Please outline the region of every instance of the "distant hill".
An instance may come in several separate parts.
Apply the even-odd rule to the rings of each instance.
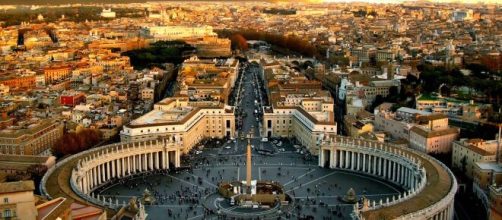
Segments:
[[[101,3],[106,4],[127,3],[143,3],[148,1],[152,1],[153,2],[152,0],[0,0],[0,5],[48,5],[71,4],[82,4]],[[267,0],[203,0],[206,1],[228,1],[232,2],[239,1],[269,1]],[[168,1],[188,1],[186,0],[165,0]],[[156,0],[159,1],[164,1],[162,0]]]

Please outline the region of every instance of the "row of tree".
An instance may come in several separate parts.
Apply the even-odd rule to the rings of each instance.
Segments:
[[[230,38],[233,42],[234,45],[242,45],[238,42],[244,39],[245,40],[256,40],[265,41],[271,44],[290,51],[298,53],[304,56],[311,57],[321,57],[320,52],[316,47],[308,41],[301,38],[297,36],[287,36],[279,34],[259,31],[250,29],[246,29],[244,30],[218,30],[217,32],[220,37]]]
[[[65,156],[81,152],[91,148],[102,141],[102,132],[96,129],[90,129],[84,128],[77,132],[70,132],[65,134],[60,138],[56,142],[51,149],[52,154],[57,158],[61,158]]]

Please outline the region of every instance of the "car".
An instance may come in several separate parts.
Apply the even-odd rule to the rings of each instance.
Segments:
[[[256,147],[253,145],[251,145],[251,148],[254,149]]]
[[[285,152],[285,149],[283,148],[277,149],[281,152]]]
[[[264,137],[264,139],[263,137],[261,141],[264,142],[268,142],[268,138]]]
[[[278,140],[273,140],[272,142],[273,144],[277,144],[278,142]]]
[[[278,145],[276,146],[280,146],[278,147],[282,146],[282,142],[280,142],[276,144]]]
[[[201,154],[203,152],[201,151],[196,151],[196,153],[195,151],[196,155]]]
[[[225,149],[231,149],[231,146],[225,146]]]

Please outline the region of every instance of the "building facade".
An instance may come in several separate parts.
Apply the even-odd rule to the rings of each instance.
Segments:
[[[63,124],[59,122],[47,119],[42,120],[33,120],[27,121],[17,126],[12,126],[0,131],[0,153],[4,154],[25,155],[50,155],[50,149],[55,142],[63,135]]]
[[[167,98],[155,104],[153,110],[128,124],[126,124],[120,134],[122,141],[130,141],[151,140],[160,137],[169,137],[180,142],[183,146],[183,152],[187,152],[200,142],[203,138],[222,138],[226,137],[231,138],[235,138],[235,121],[234,108],[230,106],[226,106],[218,102],[190,102],[188,98],[184,97],[175,97],[171,98]]]
[[[461,139],[453,142],[452,151],[452,167],[459,170],[471,179],[474,177],[475,164],[478,162],[488,162],[495,161],[496,157],[497,144],[495,140],[486,141],[481,139]]]
[[[37,219],[38,214],[37,210],[35,206],[35,198],[33,192],[35,190],[34,181],[20,181],[14,182],[0,183],[0,215],[1,219],[21,220],[30,219]]]

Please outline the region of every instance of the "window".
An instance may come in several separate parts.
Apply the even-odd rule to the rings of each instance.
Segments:
[[[8,218],[12,217],[12,214],[10,209],[5,209],[7,210],[4,210],[3,216],[4,218]]]
[[[4,203],[9,203],[9,199],[7,197],[5,198],[4,199]]]

